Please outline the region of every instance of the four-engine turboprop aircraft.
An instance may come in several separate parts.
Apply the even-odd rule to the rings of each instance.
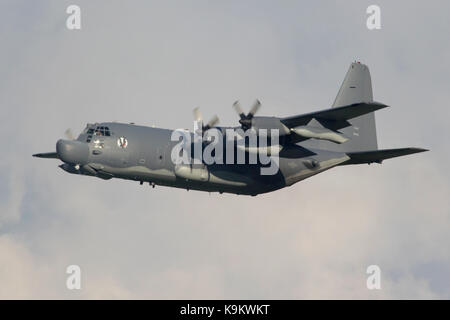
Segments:
[[[255,195],[280,189],[337,166],[353,164],[380,163],[386,159],[426,151],[419,148],[378,149],[374,112],[388,106],[373,101],[371,79],[368,66],[356,62],[351,64],[331,109],[288,117],[264,117],[255,115],[261,104],[257,101],[248,114],[244,113],[238,102],[233,105],[240,117],[240,127],[216,127],[219,118],[215,117],[207,124],[202,126],[203,132],[213,128],[226,135],[226,130],[277,130],[279,138],[276,146],[269,144],[271,148],[276,147],[277,165],[276,174],[262,175],[260,169],[269,165],[257,161],[257,163],[232,163],[192,164],[174,163],[172,150],[180,142],[172,140],[173,130],[149,127],[113,122],[89,124],[75,141],[69,131],[65,131],[69,139],[59,139],[56,144],[56,152],[34,154],[35,157],[59,159],[65,163],[59,166],[69,173],[98,177],[104,179],[119,178],[148,183],[153,186],[159,185],[212,192],[222,192],[246,195]],[[252,151],[247,145],[244,149],[247,159]],[[201,114],[195,109],[196,120],[201,120]],[[207,147],[209,141],[202,141],[201,145],[203,149]]]

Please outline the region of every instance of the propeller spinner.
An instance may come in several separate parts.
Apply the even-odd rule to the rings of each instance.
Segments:
[[[82,143],[75,141],[75,136],[69,127],[64,133],[66,140],[60,138],[57,143],[56,152],[52,152],[42,153],[33,154],[34,157],[59,159],[66,162],[73,162],[73,163],[78,171],[79,167],[79,163],[74,160],[68,158],[75,156],[74,155],[78,152],[70,152],[71,154],[69,155],[69,150],[76,149],[72,146],[77,146]]]

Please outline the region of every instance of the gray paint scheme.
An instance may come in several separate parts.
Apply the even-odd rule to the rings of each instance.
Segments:
[[[279,169],[276,175],[260,175],[261,164],[247,165],[231,164],[196,165],[190,166],[173,164],[171,160],[172,147],[179,142],[171,141],[172,130],[112,122],[88,125],[76,140],[58,140],[55,152],[35,154],[36,157],[61,159],[64,163],[60,167],[70,173],[94,176],[104,179],[118,178],[138,181],[158,185],[212,192],[223,192],[247,195],[255,195],[280,189],[339,165],[380,162],[384,159],[425,151],[425,149],[413,148],[378,150],[377,143],[374,111],[388,106],[373,101],[371,79],[368,67],[359,63],[352,63],[346,75],[331,109],[286,118],[270,117],[254,117],[248,121],[256,129],[268,129],[275,128],[280,130],[280,140]],[[108,135],[97,136],[90,133],[100,127],[108,127]],[[128,141],[125,148],[119,147],[118,140],[122,136]],[[320,133],[320,139],[310,138],[311,132]],[[226,127],[216,127],[224,132]]]

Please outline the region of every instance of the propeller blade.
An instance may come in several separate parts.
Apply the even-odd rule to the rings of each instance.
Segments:
[[[65,132],[65,134],[66,138],[70,140],[74,140],[74,136],[72,131],[69,127]]]
[[[237,113],[240,117],[241,119],[245,118],[245,112],[244,114],[243,110],[240,105],[239,101],[236,101],[233,103],[233,107]]]
[[[214,115],[212,119],[207,123],[206,128],[208,129],[214,127],[219,121],[219,119],[217,115]]]
[[[194,116],[194,120],[198,122],[202,122],[204,120],[202,120],[203,118],[201,113],[199,107],[196,107],[193,111]]]
[[[219,121],[219,119],[217,115],[214,115],[212,119],[205,125],[203,125],[203,117],[201,113],[199,108],[198,107],[193,110],[194,118],[197,123],[201,124],[201,129],[203,133],[207,130],[216,125]],[[200,131],[200,127],[198,131],[199,133]]]
[[[260,107],[261,105],[260,101],[258,100],[256,100],[247,116],[248,117],[253,117],[256,113]]]

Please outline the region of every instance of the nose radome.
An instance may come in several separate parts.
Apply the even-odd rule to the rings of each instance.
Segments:
[[[59,159],[67,163],[75,165],[80,164],[78,165],[83,165],[87,163],[89,151],[89,148],[87,144],[79,141],[73,140],[67,140],[59,139],[56,145],[56,149]]]

